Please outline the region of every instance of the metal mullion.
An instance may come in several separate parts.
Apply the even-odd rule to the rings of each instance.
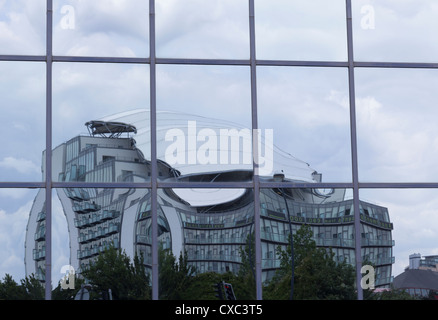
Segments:
[[[200,59],[180,58],[156,58],[156,64],[168,64],[191,65],[222,65],[243,66],[250,66],[250,60],[234,59]]]
[[[142,58],[120,57],[99,57],[77,56],[53,56],[52,60],[55,62],[72,62],[95,63],[115,63],[120,64],[124,63],[129,64],[150,64],[150,58]]]
[[[354,64],[355,67],[366,68],[395,68],[400,69],[404,68],[425,69],[437,69],[438,67],[438,63],[432,63],[410,62],[367,62],[363,61],[361,62],[355,61]]]
[[[27,188],[34,189],[45,188],[46,184],[45,182],[0,182],[0,188]]]
[[[158,199],[158,187],[157,182],[158,178],[157,151],[157,140],[156,133],[157,129],[156,122],[156,63],[155,36],[155,0],[149,0],[149,38],[150,60],[150,116],[151,138],[151,214],[151,233],[152,239],[151,243],[152,263],[152,300],[159,300],[159,288],[158,249],[158,207],[157,203]]]
[[[253,182],[235,182],[231,181],[229,182],[158,182],[158,187],[161,188],[253,188]]]
[[[45,160],[46,164],[45,171],[45,194],[46,216],[45,241],[45,300],[51,300],[51,292],[52,252],[52,56],[53,6],[53,0],[47,0],[46,34],[46,147]]]
[[[352,188],[356,185],[352,182],[292,182],[294,181],[286,182],[269,182],[259,181],[260,188],[286,188],[299,189],[308,188],[312,189],[323,188],[330,188],[339,189]],[[174,182],[158,181],[158,188],[253,188],[253,182],[241,182],[237,181],[223,182]],[[363,189],[368,188],[368,189],[389,188],[399,189],[406,188],[429,189],[438,188],[438,182],[359,182],[358,185],[359,189]],[[150,188],[150,184],[136,184],[131,187]],[[74,183],[68,183],[68,186],[73,185],[74,187]],[[36,182],[33,186],[38,185]],[[125,185],[120,187],[126,187]]]
[[[357,139],[356,118],[355,91],[354,63],[353,42],[352,11],[351,0],[346,0],[346,16],[347,38],[348,62],[349,99],[350,111],[350,124],[351,146],[352,175],[353,181],[353,196],[354,218],[355,242],[355,253],[356,275],[356,280],[357,300],[363,300],[363,291],[361,285],[361,276],[362,278],[361,269],[362,265],[360,229],[361,230],[359,203],[359,188],[358,165]]]
[[[284,182],[260,182],[260,187],[263,188],[280,188],[301,189],[308,188],[312,189],[325,188],[342,189],[349,188],[353,188],[354,184],[350,182],[351,183],[332,183],[328,182],[320,183],[314,183],[308,182],[310,183],[302,182],[304,183],[296,182],[291,182],[293,181],[287,182],[288,181]]]
[[[138,189],[145,188],[151,188],[151,182],[143,182],[139,183],[133,182],[52,182],[52,187],[55,188],[134,188]]]
[[[438,182],[393,182],[395,183],[387,182],[363,182],[358,184],[361,189],[375,189],[382,188],[403,189],[407,188],[414,189],[431,189],[438,188]]]
[[[0,55],[0,61],[26,61],[41,62],[45,62],[46,60],[46,56],[42,56],[38,55],[34,56],[30,55]]]
[[[257,96],[256,67],[257,69],[256,60],[255,26],[255,15],[254,0],[249,0],[249,23],[250,57],[251,81],[251,105],[253,148],[253,180],[254,208],[254,224],[255,246],[255,264],[256,300],[262,300],[262,259],[261,236],[261,229],[260,196],[260,183],[258,166],[259,162],[258,153],[258,140],[259,138],[257,133],[258,127]]]
[[[259,66],[280,66],[313,67],[348,67],[348,62],[344,62],[340,61],[341,62],[333,61],[313,61],[287,60],[256,60],[256,64]]]

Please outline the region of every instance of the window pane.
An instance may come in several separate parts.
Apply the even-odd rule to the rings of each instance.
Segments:
[[[278,270],[289,274],[289,283],[280,283],[274,279],[264,292],[264,296],[273,299],[289,299],[290,293],[290,275],[292,271],[290,260],[293,256],[295,261],[294,272],[296,277],[303,277],[304,266],[306,262],[303,258],[303,248],[308,254],[311,249],[303,239],[308,239],[314,242],[317,247],[330,249],[336,262],[340,263],[344,262],[351,267],[355,267],[355,230],[354,221],[355,217],[353,199],[351,198],[352,190],[338,189],[262,189],[260,196],[261,206],[261,228],[263,265],[267,279],[272,279]],[[378,286],[388,286],[391,281],[392,248],[393,244],[391,232],[393,228],[389,218],[388,208],[361,200],[360,204],[361,234],[361,253],[364,263],[371,263],[375,268],[375,274],[379,281]],[[350,287],[349,295],[345,293],[344,299],[350,299],[355,296],[354,268],[350,268],[350,278],[344,270],[344,283]],[[295,299],[316,298],[308,295],[298,286],[294,292]],[[294,247],[291,251],[289,236],[292,230],[294,237]],[[283,291],[275,290],[282,284],[286,287]],[[279,244],[283,254],[278,253],[277,248]],[[325,298],[323,295],[317,298]]]
[[[69,241],[69,236],[75,237],[76,233],[71,227],[67,225],[66,216],[63,211],[63,208],[56,195],[56,191],[52,191],[52,226],[47,225],[47,217],[48,211],[45,200],[46,194],[46,189],[40,189],[37,193],[33,193],[31,206],[27,207],[25,234],[25,273],[27,277],[34,276],[44,287],[46,276],[45,272],[46,268],[46,258],[48,255],[48,245],[47,230],[51,228],[52,260],[51,269],[52,282],[55,288],[63,276],[61,269],[70,264],[70,245],[74,248],[75,244]]]
[[[393,224],[392,239],[396,242],[392,252],[380,251],[381,262],[389,257],[395,257],[395,261],[392,267],[392,276],[396,277],[403,273],[406,267],[410,265],[409,256],[415,253],[419,253],[422,257],[436,255],[436,244],[438,237],[436,230],[438,223],[438,217],[435,210],[437,189],[360,189],[360,196],[387,208],[390,216],[390,222]],[[384,233],[379,236],[382,240],[386,239]]]
[[[53,132],[55,150],[53,165],[55,170],[53,174],[55,180],[66,181],[111,182],[136,181],[137,177],[143,180],[148,177],[147,166],[143,161],[151,159],[143,157],[149,154],[150,146],[146,143],[149,139],[149,92],[148,88],[149,76],[148,67],[133,65],[63,63],[54,65]],[[118,123],[112,126],[105,125],[114,122]],[[143,147],[148,152],[141,152]],[[61,156],[66,152],[66,157]]]
[[[8,0],[0,2],[0,54],[5,54],[38,55],[45,54],[46,26],[46,1],[42,0],[27,1],[25,0]]]
[[[171,58],[196,58],[249,59],[249,34],[248,11],[248,1],[244,0],[187,0],[183,1],[173,0],[162,0],[156,2],[156,8],[157,56]]]
[[[159,65],[157,69],[157,89],[158,131],[157,138],[158,158],[184,174],[206,172],[223,172],[235,170],[252,170],[250,86],[250,71],[248,67]],[[240,180],[246,178],[231,174],[228,180]],[[220,176],[218,181],[224,180]],[[214,175],[208,179],[214,179]]]
[[[171,247],[163,246],[162,258],[160,262],[160,299],[178,299],[211,300],[216,299],[213,287],[198,287],[207,276],[212,285],[224,281],[232,285],[237,299],[255,299],[254,273],[254,244],[249,245],[249,240],[253,235],[254,202],[252,192],[239,189],[159,189],[158,193],[159,217],[159,229],[164,236],[169,229]],[[168,281],[172,276],[169,266],[173,259],[180,264],[179,255],[186,253],[184,261],[194,274],[186,273],[186,278],[191,277],[192,286],[181,288]]]
[[[325,0],[311,1],[297,0],[293,1],[285,0],[265,1],[255,0],[255,11],[257,59],[302,60],[347,60],[345,1],[341,0]]]
[[[25,278],[26,274],[25,269],[25,264],[29,264],[33,261],[27,256],[25,256],[25,249],[26,229],[28,226],[28,217],[36,194],[36,190],[26,189],[14,189],[0,188],[0,275],[2,283],[6,275],[10,275],[17,284],[20,284],[20,280]]]
[[[137,224],[145,218],[151,216],[145,204],[150,203],[150,192],[145,189],[79,188],[58,189],[53,191],[52,216],[52,280],[57,288],[52,295],[52,299],[66,299],[59,291],[59,286],[67,286],[71,289],[70,294],[76,294],[81,285],[73,280],[67,284],[64,278],[68,272],[73,272],[76,276],[83,275],[101,255],[112,247],[123,251],[133,265],[135,254],[145,253],[137,249],[138,243],[142,243],[143,239],[136,234]],[[44,281],[44,274],[46,254],[46,212],[44,189],[37,193],[30,212],[26,236],[26,274],[33,274],[38,275],[38,279]],[[128,287],[138,285],[145,290],[137,298],[142,299],[150,297],[149,283],[144,276],[144,282],[131,283]],[[112,288],[113,299],[119,300],[128,299],[128,293],[116,285]],[[145,256],[141,262],[145,264],[147,273],[150,274],[150,263]],[[95,279],[91,277],[87,279],[93,284]]]
[[[149,13],[148,2],[139,0],[112,1],[108,0],[88,1],[72,0],[74,1],[54,0],[53,31],[54,54],[58,55],[81,56],[104,56],[127,57],[145,57],[149,55],[148,34],[148,21]]]
[[[0,99],[2,124],[0,128],[0,133],[3,138],[0,154],[0,181],[41,181],[45,178],[41,175],[41,153],[45,148],[45,78],[45,64],[37,62],[0,62]]]
[[[429,182],[436,181],[436,138],[438,131],[434,120],[436,116],[435,103],[438,97],[435,88],[438,81],[438,74],[435,70],[395,69],[358,69],[356,73],[356,91],[359,167],[360,181],[422,182]]]
[[[261,67],[257,69],[258,81],[258,115],[259,127],[263,130],[273,130],[275,151],[273,154],[274,172],[283,170],[289,178],[297,180],[308,181],[319,180],[311,174],[316,171],[322,174],[324,182],[330,182],[351,181],[349,114],[347,73],[344,69],[300,68],[282,67]]]
[[[353,7],[354,51],[356,60],[369,61],[390,61],[413,62],[437,62],[436,58],[438,51],[438,46],[435,40],[438,23],[436,16],[438,12],[438,8],[435,1],[427,0],[395,2],[388,0],[378,1],[361,0],[357,1],[352,1]]]

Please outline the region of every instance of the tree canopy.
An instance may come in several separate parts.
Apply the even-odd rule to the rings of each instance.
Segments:
[[[293,254],[290,246],[277,248],[277,255],[280,259],[281,263],[275,274],[263,287],[263,299],[284,300],[292,298],[296,300],[339,300],[356,299],[354,267],[344,262],[340,263],[334,260],[334,254],[331,249],[317,247],[310,226],[302,225],[293,236]],[[232,283],[237,300],[251,300],[256,298],[255,273],[255,254],[254,237],[251,233],[247,238],[246,244],[240,249],[241,263],[238,273],[227,272],[223,273],[210,272],[200,273],[189,262],[185,251],[177,259],[170,250],[159,248],[159,300],[217,300],[213,286],[220,282]],[[74,289],[61,289],[60,283],[52,292],[52,299],[73,299],[85,281],[93,289],[89,299],[103,299],[101,293],[110,289],[114,300],[132,300],[151,299],[151,281],[143,261],[143,257],[135,256],[132,261],[122,249],[110,247],[96,258],[88,267],[83,270],[79,279],[76,274]],[[0,285],[0,299],[13,300],[44,299],[44,286],[32,275],[17,283],[7,273]],[[382,293],[374,293],[365,289],[364,299],[412,299],[405,291],[393,289]]]

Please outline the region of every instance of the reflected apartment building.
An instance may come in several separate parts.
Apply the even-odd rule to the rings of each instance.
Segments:
[[[158,189],[158,240],[162,248],[171,250],[177,258],[182,251],[187,253],[189,263],[199,272],[237,272],[242,263],[240,251],[254,231],[254,195],[252,189],[177,189]],[[70,263],[78,274],[110,245],[123,249],[129,256],[141,253],[148,270],[151,266],[151,194],[149,189],[129,188],[93,188],[85,187],[56,189],[67,223],[70,248]],[[345,261],[353,265],[355,261],[353,200],[348,198],[344,189],[325,189],[309,188],[295,189],[263,188],[260,192],[261,223],[262,273],[263,281],[270,279],[280,264],[276,251],[277,246],[286,247],[291,228],[293,233],[304,223],[311,226],[317,246],[331,248],[337,261]],[[146,149],[140,150],[134,137],[149,135],[134,125],[139,113],[133,113],[115,118],[86,122],[90,135],[79,135],[53,149],[53,181],[80,182],[143,182],[150,180],[151,168]],[[376,286],[387,287],[392,282],[391,269],[394,262],[392,232],[393,227],[386,208],[362,201],[360,203],[362,258],[376,266]],[[44,282],[45,242],[45,199],[44,190],[40,190],[34,201],[27,226],[25,258],[26,275],[34,274]],[[158,179],[165,181],[251,181],[252,170],[238,166],[229,170],[208,171],[196,166],[177,168],[159,159],[158,166]],[[160,114],[159,132],[164,133],[170,126],[165,122],[176,122],[167,114]],[[320,182],[321,175],[310,171],[302,180]],[[286,172],[283,179],[301,181],[297,177],[290,178]],[[203,119],[205,128],[212,125]],[[158,134],[158,142],[165,140]],[[184,115],[178,115],[178,119],[184,119]],[[274,179],[268,176],[260,178]]]

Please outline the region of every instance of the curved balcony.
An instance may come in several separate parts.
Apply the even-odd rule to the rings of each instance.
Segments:
[[[98,214],[95,214],[88,218],[87,217],[83,217],[76,219],[74,219],[75,227],[79,228],[79,229],[88,227],[93,226],[112,219],[116,218],[120,216],[120,212],[115,210],[103,210],[103,212]]]
[[[43,227],[44,228],[39,228],[37,232],[35,233],[34,240],[37,241],[41,241],[45,240],[45,228]]]
[[[33,249],[33,258],[35,261],[39,261],[45,259],[46,254],[45,249]]]
[[[239,255],[215,254],[188,254],[188,260],[191,261],[203,261],[201,260],[208,261],[223,261],[241,263],[241,258]]]
[[[245,244],[247,239],[246,237],[221,237],[217,238],[209,237],[205,238],[199,237],[186,237],[184,240],[186,244]]]
[[[72,206],[73,211],[79,214],[94,212],[95,212],[101,209],[101,206],[97,204],[88,202],[84,202],[82,203],[76,204]]]

